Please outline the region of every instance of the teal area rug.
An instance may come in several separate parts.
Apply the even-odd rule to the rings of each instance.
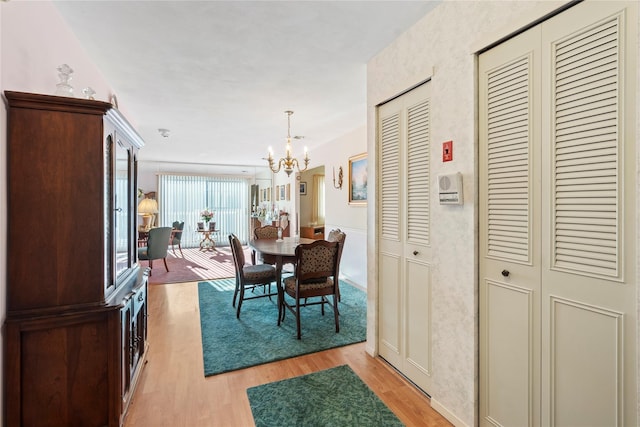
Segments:
[[[246,389],[256,427],[318,426],[363,427],[391,427],[404,425],[360,378],[346,365],[293,378]]]
[[[342,300],[339,304],[340,316],[340,332],[336,334],[332,310],[325,307],[325,316],[322,316],[320,306],[303,307],[301,311],[302,339],[296,340],[295,318],[289,311],[280,327],[277,326],[277,298],[262,298],[243,301],[240,319],[236,318],[235,310],[232,306],[233,291],[235,284],[235,278],[202,282],[198,283],[201,329],[205,377],[213,375],[332,348],[364,341],[366,337],[366,293],[341,280],[340,287]]]

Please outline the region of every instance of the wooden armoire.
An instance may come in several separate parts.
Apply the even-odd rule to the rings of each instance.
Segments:
[[[99,101],[6,91],[4,95],[7,106],[7,191],[8,207],[7,230],[7,314],[5,325],[4,407],[6,426],[118,426],[123,424],[125,414],[147,354],[147,269],[139,266],[137,259],[135,227],[136,221],[137,155],[144,141],[112,104]]]

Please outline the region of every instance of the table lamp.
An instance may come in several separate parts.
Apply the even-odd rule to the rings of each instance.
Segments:
[[[158,213],[158,206],[157,201],[153,199],[145,198],[139,203],[138,208],[138,214],[142,215],[143,219],[143,226],[145,231],[148,231],[154,223],[154,218],[156,213]]]

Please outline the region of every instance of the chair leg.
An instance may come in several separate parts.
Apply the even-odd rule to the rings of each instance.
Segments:
[[[181,243],[178,243],[179,250],[181,254],[181,255],[184,259],[184,256],[182,252],[181,245]]]
[[[278,321],[278,326],[284,321],[286,312],[287,311],[287,307],[285,304],[285,299],[286,293],[283,291],[278,290],[278,307],[279,305],[278,312],[279,310],[278,316],[279,314]]]
[[[241,318],[240,317],[241,306],[243,302],[244,296],[244,292],[245,290],[243,285],[240,285],[240,294],[238,302],[237,313],[237,319]]]
[[[300,302],[299,298],[296,298],[296,321],[297,335],[297,339],[300,340],[301,338],[301,332],[300,313]]]
[[[239,282],[237,278],[236,279],[236,286],[235,286],[233,298],[232,303],[232,307],[236,308],[235,307],[236,303],[236,299],[239,292]]]
[[[167,272],[169,272],[168,266],[166,260],[166,258],[163,258],[164,264]]]
[[[337,307],[337,303],[339,298],[339,295],[334,294],[333,297],[333,306],[335,322],[336,329],[336,333],[340,332],[339,331],[339,315]]]
[[[149,262],[149,274],[151,277],[152,273],[153,265],[153,260],[150,259]]]

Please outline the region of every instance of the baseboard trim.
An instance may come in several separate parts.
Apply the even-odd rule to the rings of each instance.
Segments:
[[[455,426],[458,427],[468,427],[468,425],[466,424],[435,399],[435,398],[431,397],[431,407],[439,413]]]

